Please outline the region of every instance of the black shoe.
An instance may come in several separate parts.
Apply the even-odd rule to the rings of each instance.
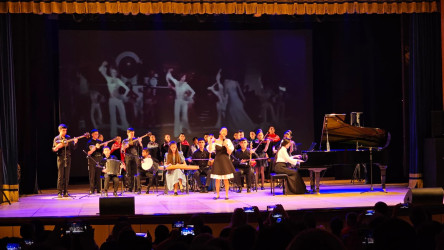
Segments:
[[[175,193],[174,191],[174,196],[177,196],[178,195],[177,190]]]
[[[215,200],[219,199],[219,197],[213,197],[213,200]]]
[[[139,189],[137,192],[138,196],[139,195],[141,194],[141,190]]]
[[[66,191],[63,196],[64,197],[69,197],[69,193]]]
[[[58,198],[62,198],[62,194],[60,193],[58,193]]]
[[[208,190],[206,186],[204,187],[203,188],[203,193],[208,193]]]
[[[117,192],[115,192],[113,193],[114,197],[117,197],[117,195],[118,197]]]
[[[132,189],[128,189],[128,192],[132,192]]]
[[[237,193],[241,193],[242,192],[242,188],[239,187],[237,191],[235,192]]]
[[[262,186],[261,185],[261,190],[265,190],[266,189]]]
[[[229,200],[229,197],[225,197],[225,200]]]
[[[146,194],[149,194],[149,188],[146,192]]]
[[[250,193],[251,191],[251,189],[249,188],[247,188],[247,193]]]

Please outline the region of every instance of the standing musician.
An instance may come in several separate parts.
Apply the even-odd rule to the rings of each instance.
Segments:
[[[149,193],[150,188],[154,185],[155,181],[156,174],[158,170],[159,166],[159,161],[155,158],[150,155],[150,151],[147,147],[142,150],[142,167],[146,164],[151,163],[151,166],[147,169],[143,168],[139,170],[141,175],[147,177],[147,189],[146,194],[150,194]],[[140,186],[140,178],[138,178],[139,182],[138,186]]]
[[[267,152],[270,145],[270,141],[271,140],[267,139],[264,140],[264,134],[262,130],[258,129],[256,135],[257,133],[257,139],[253,141],[253,152],[255,152],[259,157],[260,158],[268,158],[268,156]],[[257,160],[257,163],[255,167],[256,179],[256,183],[258,183],[258,176],[260,172],[261,178],[261,190],[264,190],[265,169],[268,165],[267,159],[260,159],[262,160]]]
[[[57,157],[58,177],[57,182],[58,198],[62,198],[62,193],[64,198],[69,196],[68,190],[69,178],[71,163],[71,151],[75,149],[77,146],[78,139],[74,137],[73,141],[67,144],[63,142],[71,138],[67,133],[67,126],[64,124],[60,124],[58,127],[59,135],[54,138],[52,150],[57,153]]]
[[[174,189],[174,196],[178,195],[177,191],[179,186],[182,193],[183,191],[183,187],[182,182],[187,179],[185,175],[181,169],[175,169],[173,170],[168,170],[167,174],[166,175],[167,186],[168,190],[170,190]],[[165,159],[164,161],[166,166],[170,165],[185,164],[185,159],[182,153],[183,152],[178,151],[177,146],[177,144],[173,141],[171,141],[168,151],[169,152],[165,154]]]
[[[147,145],[147,149],[149,150],[149,153],[152,158],[159,163],[163,159],[161,155],[161,149],[159,145],[156,141],[156,139],[155,135],[150,135],[150,140]]]
[[[138,181],[136,181],[137,186],[136,186],[134,191],[138,190],[137,191],[139,195],[141,193],[140,186],[140,176],[138,175],[138,171],[140,164],[139,153],[143,147],[142,145],[141,138],[135,138],[134,136],[135,132],[133,128],[129,127],[127,130],[128,139],[123,140],[122,144],[123,144],[121,148],[124,153],[125,151],[125,162],[127,173],[129,180],[128,182],[129,186],[128,191],[131,193],[135,184],[134,182],[134,178],[137,174]]]
[[[164,159],[165,158],[165,154],[168,152],[171,139],[169,134],[165,134],[164,137],[164,143],[160,146],[161,154],[161,159]]]
[[[180,133],[179,138],[179,142],[177,142],[177,146],[179,151],[182,152],[184,157],[187,158],[191,156],[191,152],[190,145],[185,139],[186,138],[184,133]]]
[[[256,166],[256,161],[251,159],[257,158],[256,153],[253,153],[252,150],[248,149],[247,148],[248,143],[246,138],[241,138],[239,144],[241,149],[237,149],[233,155],[234,161],[234,165],[237,171],[234,176],[234,181],[238,188],[237,193],[241,193],[242,189],[241,178],[242,174],[246,176],[247,189],[247,193],[251,193],[251,188],[253,173],[250,168]]]
[[[194,172],[193,176],[201,193],[207,193],[210,182],[210,178],[211,172],[210,165],[212,164],[213,160],[209,160],[211,159],[211,155],[205,147],[205,141],[202,137],[196,140],[198,140],[198,149],[193,153],[191,157],[187,159],[188,162],[199,166],[198,170]],[[206,178],[206,182],[204,187],[204,184],[203,186],[201,181],[200,176],[205,176]]]
[[[113,182],[113,186],[114,190],[113,194],[116,198],[118,189],[119,179],[117,175],[118,174],[106,173],[105,171],[104,195],[105,194],[106,198],[108,195],[108,189],[110,180],[114,181]],[[108,146],[104,146],[106,147],[103,147],[104,158],[101,159],[100,164],[102,166],[106,166],[106,162],[110,159],[118,161],[118,159],[116,156],[112,155],[111,156],[111,151],[109,147]]]
[[[294,166],[298,164],[298,162],[302,162],[301,160],[293,158],[289,156],[287,151],[290,146],[290,142],[288,139],[284,139],[281,147],[276,155],[276,159],[275,172],[288,175],[288,194],[302,194],[307,193],[306,186],[302,179],[302,178],[297,169],[287,168],[286,162]]]
[[[103,156],[102,150],[99,146],[103,141],[98,139],[99,133],[97,129],[93,129],[90,133],[91,137],[92,137],[87,143],[88,160],[89,182],[90,189],[89,194],[93,194],[96,189],[99,194],[101,191],[100,178],[102,169],[97,167],[96,163],[102,160]]]

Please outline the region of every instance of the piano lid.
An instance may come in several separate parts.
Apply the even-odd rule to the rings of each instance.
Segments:
[[[330,144],[335,143],[352,145],[356,146],[356,141],[359,146],[368,147],[384,147],[388,142],[387,133],[384,129],[365,127],[361,127],[353,126],[345,122],[346,114],[326,114],[324,118],[324,122],[321,140],[322,147],[325,149],[325,145],[327,140],[327,132],[328,134],[328,140]]]

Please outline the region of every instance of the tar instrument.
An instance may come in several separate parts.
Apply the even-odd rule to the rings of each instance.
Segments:
[[[144,135],[139,137],[127,139],[123,142],[125,146],[129,146],[134,144],[135,141],[142,139],[148,136],[151,136],[152,134],[153,133],[149,132]]]
[[[151,169],[152,165],[153,165],[153,161],[152,158],[144,158],[142,161],[141,165],[142,169],[146,171],[150,169]]]
[[[119,136],[115,137],[115,138],[108,141],[103,142],[99,144],[98,142],[96,145],[90,145],[89,148],[90,150],[94,150],[92,149],[95,148],[97,149],[101,147],[102,146],[106,145],[111,142],[114,141],[118,140],[121,137]]]
[[[188,170],[195,170],[199,169],[199,167],[198,165],[194,165],[178,164],[174,164],[176,165],[159,166],[159,170],[173,170],[177,169]]]
[[[76,140],[74,139],[88,138],[90,137],[90,133],[87,132],[82,135],[77,137],[75,137],[71,139],[65,140],[67,139],[57,140],[56,143],[57,143],[56,147],[60,145],[61,144],[65,144],[64,146],[66,147],[67,146],[69,142]]]
[[[121,161],[113,159],[107,159],[105,166],[105,171],[103,171],[107,174],[114,175],[120,175],[121,163],[122,165]]]

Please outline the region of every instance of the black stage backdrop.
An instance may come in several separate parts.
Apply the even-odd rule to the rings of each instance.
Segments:
[[[14,31],[18,113],[19,162],[22,166],[22,191],[29,193],[34,190],[34,179],[37,172],[40,188],[55,187],[57,173],[55,156],[51,151],[52,138],[57,134],[57,125],[61,122],[68,123],[70,135],[75,136],[91,129],[91,98],[82,90],[96,90],[104,95],[100,106],[102,110],[102,131],[109,139],[109,113],[107,105],[108,94],[105,80],[97,70],[104,60],[114,64],[119,54],[125,51],[132,51],[139,57],[137,85],[148,86],[153,73],[158,73],[158,86],[165,85],[165,76],[167,68],[174,68],[173,74],[177,79],[182,72],[191,76],[187,81],[196,92],[195,102],[189,113],[192,136],[196,136],[203,132],[218,132],[214,127],[216,113],[214,97],[206,88],[214,83],[217,70],[222,67],[222,81],[228,79],[235,80],[242,87],[248,82],[256,82],[251,86],[257,86],[259,75],[265,89],[279,93],[279,85],[285,89],[285,123],[263,122],[264,117],[257,113],[258,106],[250,106],[252,102],[247,99],[245,107],[256,129],[274,123],[280,136],[287,129],[293,129],[295,141],[303,143],[306,148],[311,141],[319,141],[324,113],[349,113],[353,111],[364,111],[364,126],[379,127],[391,132],[392,140],[389,150],[390,159],[388,173],[388,181],[407,181],[407,174],[402,165],[403,132],[402,107],[401,15],[362,15],[293,17],[201,16],[125,16],[121,15],[83,16],[60,15],[43,16],[23,15],[13,17]],[[158,87],[156,95],[165,96],[160,102],[166,102],[166,110],[153,121],[137,119],[133,103],[125,103],[129,124],[137,129],[137,136],[149,130],[159,133],[172,133],[174,91]],[[86,181],[86,160],[79,149],[76,153],[77,162],[73,167],[74,176]],[[232,46],[234,53],[222,53],[227,46]],[[199,37],[204,42],[196,44],[189,41]],[[158,127],[162,124],[167,124],[164,131]],[[240,126],[231,129],[251,129]],[[300,89],[304,93],[312,96],[301,96]],[[267,95],[266,90],[256,94]],[[169,38],[155,41],[162,36]],[[132,41],[126,41],[127,33]],[[158,134],[158,142],[164,139]],[[143,108],[144,115],[149,110]],[[125,135],[120,129],[118,134]],[[82,140],[80,147],[86,143]],[[151,45],[144,47],[145,42]]]

